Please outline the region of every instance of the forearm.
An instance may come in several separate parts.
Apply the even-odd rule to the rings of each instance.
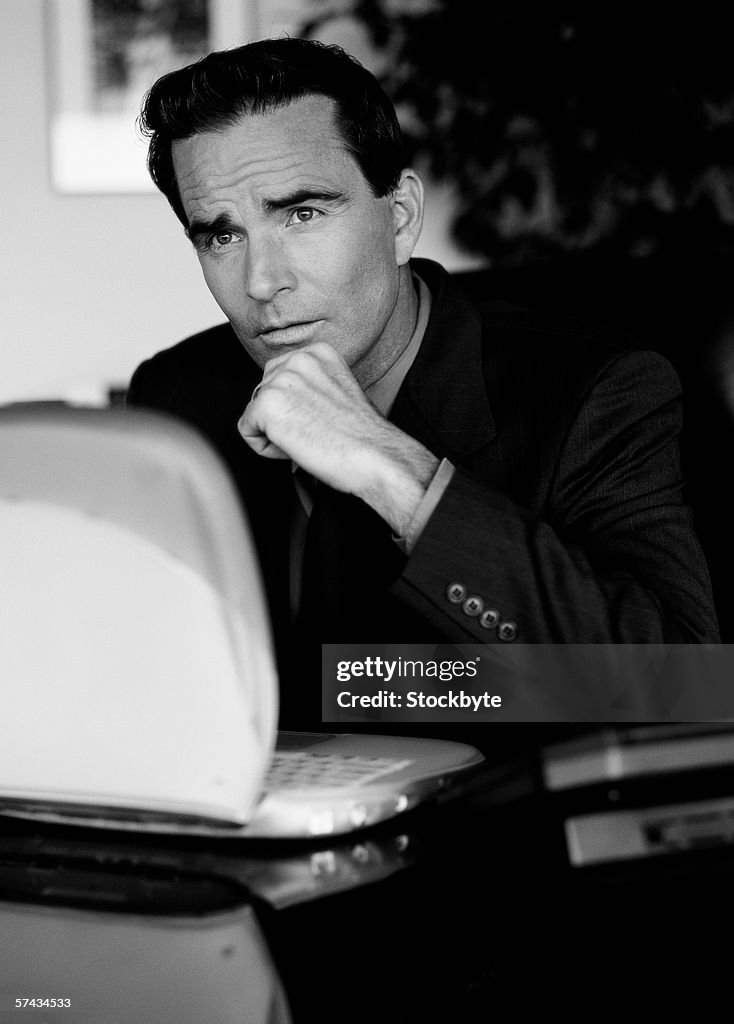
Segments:
[[[411,525],[439,466],[440,460],[418,442],[385,421],[379,436],[366,448],[354,492],[359,497],[377,512],[390,526],[394,535],[401,538],[406,536]]]

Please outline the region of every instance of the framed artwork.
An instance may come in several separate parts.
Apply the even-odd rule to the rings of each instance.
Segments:
[[[95,0],[46,0],[49,84],[51,181],[53,189],[62,193],[140,193],[154,191],[145,164],[147,144],[135,125],[144,94],[159,76],[198,59],[211,50],[235,46],[260,37],[295,30],[305,0]]]

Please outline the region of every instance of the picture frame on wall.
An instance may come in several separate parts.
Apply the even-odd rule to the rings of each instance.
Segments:
[[[49,144],[51,184],[56,192],[68,194],[143,193],[155,191],[146,168],[147,140],[141,136],[136,123],[142,99],[157,77],[201,58],[211,50],[232,47],[257,38],[297,30],[298,14],[305,0],[46,0],[49,100]]]

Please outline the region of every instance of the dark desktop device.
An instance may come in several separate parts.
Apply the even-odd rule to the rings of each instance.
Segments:
[[[712,850],[734,844],[734,723],[682,723],[610,728],[545,748],[542,754],[543,785],[563,817],[569,863],[577,867]]]

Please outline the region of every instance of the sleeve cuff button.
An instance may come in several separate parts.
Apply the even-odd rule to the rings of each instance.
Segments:
[[[508,642],[512,641],[516,638],[518,630],[517,624],[510,620],[500,623],[497,632],[498,638],[503,641]]]
[[[490,608],[484,611],[479,620],[481,626],[487,630],[491,630],[496,628],[500,621],[500,613],[495,609]]]
[[[476,617],[484,610],[484,601],[479,595],[471,595],[463,602],[463,610],[466,615],[470,617]]]
[[[446,589],[446,596],[451,603],[456,604],[461,604],[467,598],[467,590],[466,586],[459,582],[452,582]]]

